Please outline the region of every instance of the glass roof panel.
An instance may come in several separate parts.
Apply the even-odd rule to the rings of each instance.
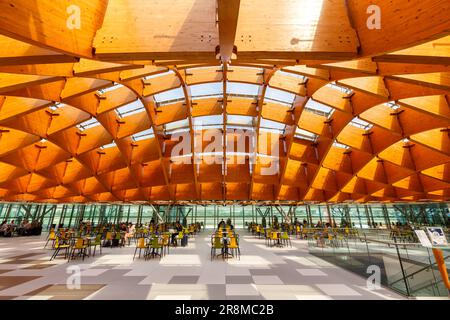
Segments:
[[[266,89],[265,99],[272,100],[272,101],[279,102],[290,105],[294,102],[295,96],[295,94],[280,90],[269,87]]]
[[[193,85],[190,86],[191,94],[191,96],[194,100],[195,98],[212,97],[222,97],[223,95],[223,83],[221,82],[214,82],[212,83],[208,83]]]
[[[145,111],[145,109],[142,103],[139,99],[136,100],[128,104],[123,106],[116,109],[115,109],[118,116],[123,117],[138,113]]]
[[[104,93],[113,91],[119,88],[123,87],[123,85],[122,84],[114,83],[113,85],[107,88],[101,89],[97,91],[100,95],[104,94]]]
[[[361,128],[365,130],[368,130],[372,128],[373,126],[373,125],[357,117],[354,117],[350,123],[350,124],[359,128]]]
[[[328,117],[333,113],[334,109],[321,103],[316,101],[310,98],[305,106],[305,110],[321,115]]]
[[[134,141],[137,141],[149,139],[154,137],[154,133],[152,128],[146,130],[135,134],[131,136]]]
[[[180,100],[184,100],[185,97],[183,89],[180,87],[173,89],[162,92],[154,95],[154,98],[156,102],[162,104],[166,104],[176,102]]]
[[[349,149],[351,148],[347,145],[340,143],[337,141],[336,140],[333,144],[334,147],[345,149]]]
[[[285,76],[294,77],[299,79],[306,80],[307,78],[306,76],[295,73],[290,72],[286,72],[281,70],[276,72],[278,73],[276,74],[279,74]]]
[[[316,141],[318,135],[317,135],[313,133],[302,129],[298,127],[296,129],[295,136],[296,138],[309,140],[312,141]]]
[[[228,94],[237,95],[254,96],[258,96],[260,86],[259,85],[244,83],[232,82],[228,82],[227,85],[227,92]]]
[[[106,149],[111,148],[116,146],[116,145],[115,141],[112,141],[111,143],[101,146],[100,149]]]
[[[152,74],[154,75],[149,75],[143,78],[145,80],[156,78],[170,74],[171,74],[175,73],[171,70],[169,70],[167,71],[162,73]]]
[[[286,125],[285,124],[261,118],[260,126],[260,130],[267,131],[273,131],[277,133],[283,133]]]
[[[176,121],[165,124],[165,130],[168,131],[177,130],[177,129],[189,127],[189,123],[188,119],[184,119],[182,120]]]
[[[337,82],[333,82],[326,85],[326,86],[333,89],[337,90],[345,94],[349,95],[353,93],[353,90],[351,89],[336,83]]]
[[[83,131],[90,128],[100,125],[96,118],[92,118],[88,120],[81,123],[77,125],[77,128],[82,131]]]
[[[208,127],[215,126],[213,125],[218,125],[222,126],[223,124],[223,115],[212,115],[210,116],[205,116],[197,117],[193,118],[193,124],[197,130],[200,130],[202,126]]]
[[[253,124],[253,120],[254,118],[250,116],[232,115],[227,115],[227,124],[236,125],[251,125]]]

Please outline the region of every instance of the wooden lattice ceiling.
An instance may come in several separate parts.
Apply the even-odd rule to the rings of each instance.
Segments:
[[[220,201],[318,201],[341,202],[450,200],[450,2],[446,0],[395,1],[381,0],[284,0],[261,3],[257,0],[97,0],[49,1],[3,0],[0,7],[0,200],[57,202]],[[198,146],[196,120],[215,118],[225,146],[240,133],[232,132],[236,120],[245,121],[256,136],[256,150],[238,154],[222,148],[222,163],[208,164],[203,149],[185,154],[199,164],[178,164],[171,159],[171,128],[185,129],[191,137],[191,146]],[[280,143],[279,158],[259,149],[269,130]],[[381,10],[381,29],[369,29],[367,7],[375,3]],[[80,8],[80,28],[67,28],[71,4]],[[274,160],[279,162],[279,173],[264,176],[260,171]],[[244,157],[243,164],[233,164],[230,157]]]

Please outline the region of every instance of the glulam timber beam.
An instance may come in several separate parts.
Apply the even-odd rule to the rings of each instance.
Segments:
[[[275,192],[275,200],[279,200],[283,184],[285,179],[286,171],[293,144],[298,122],[306,104],[308,100],[308,97],[297,96],[294,101],[293,106],[291,110],[291,114],[294,120],[294,125],[287,126],[285,135],[284,139],[286,146],[286,153],[285,158],[280,160],[280,177],[278,185]]]
[[[191,154],[192,152],[191,159],[191,164],[193,172],[193,181],[195,189],[196,199],[194,200],[201,200],[201,192],[200,185],[198,179],[197,167],[199,160],[195,154],[195,135],[196,137],[192,113],[193,105],[190,89],[182,75],[178,69],[172,68],[178,78],[179,78],[183,92],[185,100],[185,105],[189,126],[189,131]]]
[[[181,2],[176,0],[154,1],[126,0],[116,0],[109,2],[102,27],[97,33],[93,43],[96,58],[106,61],[133,60],[176,60],[203,59],[216,60],[215,50],[219,40],[218,31],[216,27],[216,1],[204,0],[186,0]]]
[[[92,45],[95,34],[102,25],[104,16],[108,5],[108,0],[84,0],[60,1],[42,0],[38,1],[20,0],[0,1],[0,34],[40,47],[52,50],[72,56],[90,58],[92,57]]]
[[[377,0],[346,0],[348,8],[349,16],[356,31],[360,42],[360,50],[359,55],[363,57],[379,55],[421,44],[450,34],[450,19],[448,19],[450,12],[450,2],[445,0],[401,1]]]
[[[220,58],[223,64],[230,62],[233,54],[235,39],[239,13],[240,0],[218,0],[218,22],[219,34]]]
[[[252,147],[254,148],[252,158],[253,158],[250,164],[252,169],[251,172],[251,182],[249,188],[249,199],[256,200],[258,199],[252,199],[255,181],[255,176],[256,176],[255,172],[257,164],[258,154],[260,127],[262,116],[262,110],[265,102],[265,98],[267,90],[269,86],[269,82],[276,72],[279,69],[275,67],[271,69],[264,69],[263,78],[263,84],[259,87],[258,99],[256,103],[257,107],[257,115],[254,130],[256,144]]]
[[[291,1],[285,0],[265,3],[262,7],[260,0],[242,0],[240,4],[239,17],[236,34],[235,44],[237,48],[237,59],[284,59],[303,60],[307,59],[318,60],[347,60],[357,56],[358,46],[358,41],[356,33],[350,23],[344,1],[319,0],[315,1],[301,0]]]
[[[228,63],[224,61],[222,70],[223,72],[223,80],[222,84],[223,98],[222,104],[223,122],[222,133],[223,131],[223,138],[222,142],[223,146],[222,181],[222,198],[225,202],[227,199],[227,185],[226,183],[227,167],[227,122],[228,116],[227,111],[228,95],[227,91],[228,69]]]

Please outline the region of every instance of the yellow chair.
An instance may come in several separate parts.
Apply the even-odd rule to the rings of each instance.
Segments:
[[[238,258],[240,261],[240,248],[236,237],[232,236],[234,237],[230,237],[230,245],[229,243],[228,248],[232,250],[232,254],[234,250],[234,252],[237,253]]]
[[[221,238],[222,237],[216,236],[214,236],[212,240],[211,253],[211,261],[216,255],[216,250],[220,249],[221,251],[224,247],[222,243]]]
[[[50,261],[53,260],[57,256],[61,249],[63,249],[65,250],[65,254],[64,259],[66,259],[69,253],[69,251],[70,245],[66,244],[63,243],[62,239],[61,239],[58,237],[55,238],[54,247],[55,251],[50,259]]]
[[[158,237],[156,235],[153,239],[152,237],[150,244],[147,247],[147,253],[145,256],[146,259],[153,257],[159,256],[161,260],[161,258],[163,253],[163,244],[161,243],[160,242]],[[150,251],[151,248],[151,253]]]
[[[258,224],[256,227],[256,234],[259,238],[261,235],[261,228]]]
[[[189,228],[189,234],[193,236],[195,233],[195,229],[194,225],[191,225]]]
[[[112,238],[113,240],[112,232],[108,231],[106,234],[104,241],[103,247],[104,246],[106,246],[106,244],[109,240],[110,241],[110,245],[112,248]]]
[[[167,247],[167,254],[169,253],[170,241],[170,235],[168,233],[164,233],[162,236],[163,255],[165,255],[165,251]]]
[[[52,241],[52,248],[54,248],[56,237],[57,239],[55,231],[52,229],[51,229],[49,234],[45,245],[44,248],[45,249],[49,241]]]
[[[87,246],[87,242],[86,240],[82,238],[78,238],[75,243],[72,247],[71,253],[69,256],[69,260],[74,259],[75,255],[75,251],[78,251],[78,255],[81,255],[83,260],[87,254],[86,255]]]
[[[96,251],[96,247],[99,246],[100,250],[100,254],[102,254],[101,238],[101,234],[98,234],[94,240],[94,242],[90,244],[90,248],[94,247],[93,257],[94,255],[95,257]]]
[[[279,240],[278,232],[271,232],[270,235],[270,239],[272,242],[273,240],[275,244],[277,244]]]
[[[285,232],[282,232],[281,236],[281,240],[287,245],[289,244],[290,247],[292,247],[292,245],[290,237],[288,232],[284,231]]]
[[[146,243],[146,238],[142,237],[138,239],[136,247],[133,258],[134,261],[135,257],[135,256],[138,249],[139,249],[139,257],[140,259],[142,249],[146,250],[148,246]]]

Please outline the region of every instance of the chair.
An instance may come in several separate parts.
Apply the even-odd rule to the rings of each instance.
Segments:
[[[124,245],[130,246],[131,242],[131,239],[135,240],[135,235],[132,231],[132,233],[126,232],[124,238]]]
[[[96,251],[96,247],[99,246],[100,250],[100,254],[102,254],[101,237],[103,235],[99,234],[98,234],[95,239],[94,242],[90,244],[90,248],[93,247],[94,247],[93,257],[94,256],[95,256]]]
[[[177,235],[176,239],[181,241],[182,240],[184,235],[183,231],[181,231],[178,233],[178,237]]]
[[[45,249],[48,244],[49,241],[52,241],[52,248],[54,248],[56,237],[57,239],[55,231],[52,229],[51,229],[49,234],[45,245],[44,248]]]
[[[189,234],[190,236],[194,236],[195,234],[195,230],[194,225],[190,225],[189,228]]]
[[[139,257],[140,259],[142,249],[146,250],[148,245],[146,243],[146,238],[142,237],[138,239],[135,251],[134,253],[133,260],[135,259],[135,256],[138,249],[139,249]]]
[[[163,251],[163,245],[159,242],[159,238],[157,237],[155,237],[151,239],[150,247],[149,245],[148,250],[148,252],[151,248],[151,252],[149,252],[146,254],[146,258],[150,257],[149,256],[153,257],[157,255],[161,258],[159,259],[161,259]],[[160,254],[159,252],[160,250]]]
[[[281,236],[281,240],[287,245],[288,243],[291,248],[292,246],[291,241],[288,232],[282,232]]]
[[[297,225],[296,228],[296,237],[297,239],[300,234],[301,236],[301,229],[299,225]]]
[[[236,253],[237,253],[238,258],[240,261],[240,249],[239,244],[237,238],[233,236],[234,237],[230,237],[230,245],[229,243],[228,248],[235,252]]]
[[[273,240],[274,244],[272,245],[277,245],[279,240],[280,240],[279,235],[279,233],[277,232],[270,232],[270,236],[269,238],[271,243]]]
[[[119,241],[118,242],[118,247],[120,247],[124,246],[124,238],[123,238],[121,233],[119,232],[117,232],[115,236],[115,240]]]
[[[84,259],[87,254],[86,255],[87,245],[86,240],[82,238],[77,238],[74,245],[72,247],[71,253],[69,256],[69,260],[73,259],[75,256],[75,251],[78,251],[78,255],[81,255],[84,262]]]
[[[66,244],[63,243],[62,239],[61,239],[58,237],[55,238],[54,247],[55,251],[50,259],[50,261],[54,259],[57,256],[61,249],[63,249],[65,250],[65,254],[64,259],[65,259],[68,257],[70,245]]]
[[[220,249],[222,251],[224,247],[224,246],[221,240],[221,237],[215,236],[212,238],[211,255],[211,259],[212,261],[216,254],[216,250]]]
[[[110,247],[112,247],[112,232],[108,231],[106,234],[103,244],[103,246],[107,246],[106,245],[109,240],[110,244]]]
[[[170,234],[166,233],[165,232],[162,236],[162,239],[163,253],[165,255],[166,248],[167,250],[167,254],[169,254],[170,240]]]
[[[266,245],[267,246],[271,246],[271,239],[272,241],[271,237],[272,233],[271,229],[267,229],[269,228],[265,229],[264,234]]]

